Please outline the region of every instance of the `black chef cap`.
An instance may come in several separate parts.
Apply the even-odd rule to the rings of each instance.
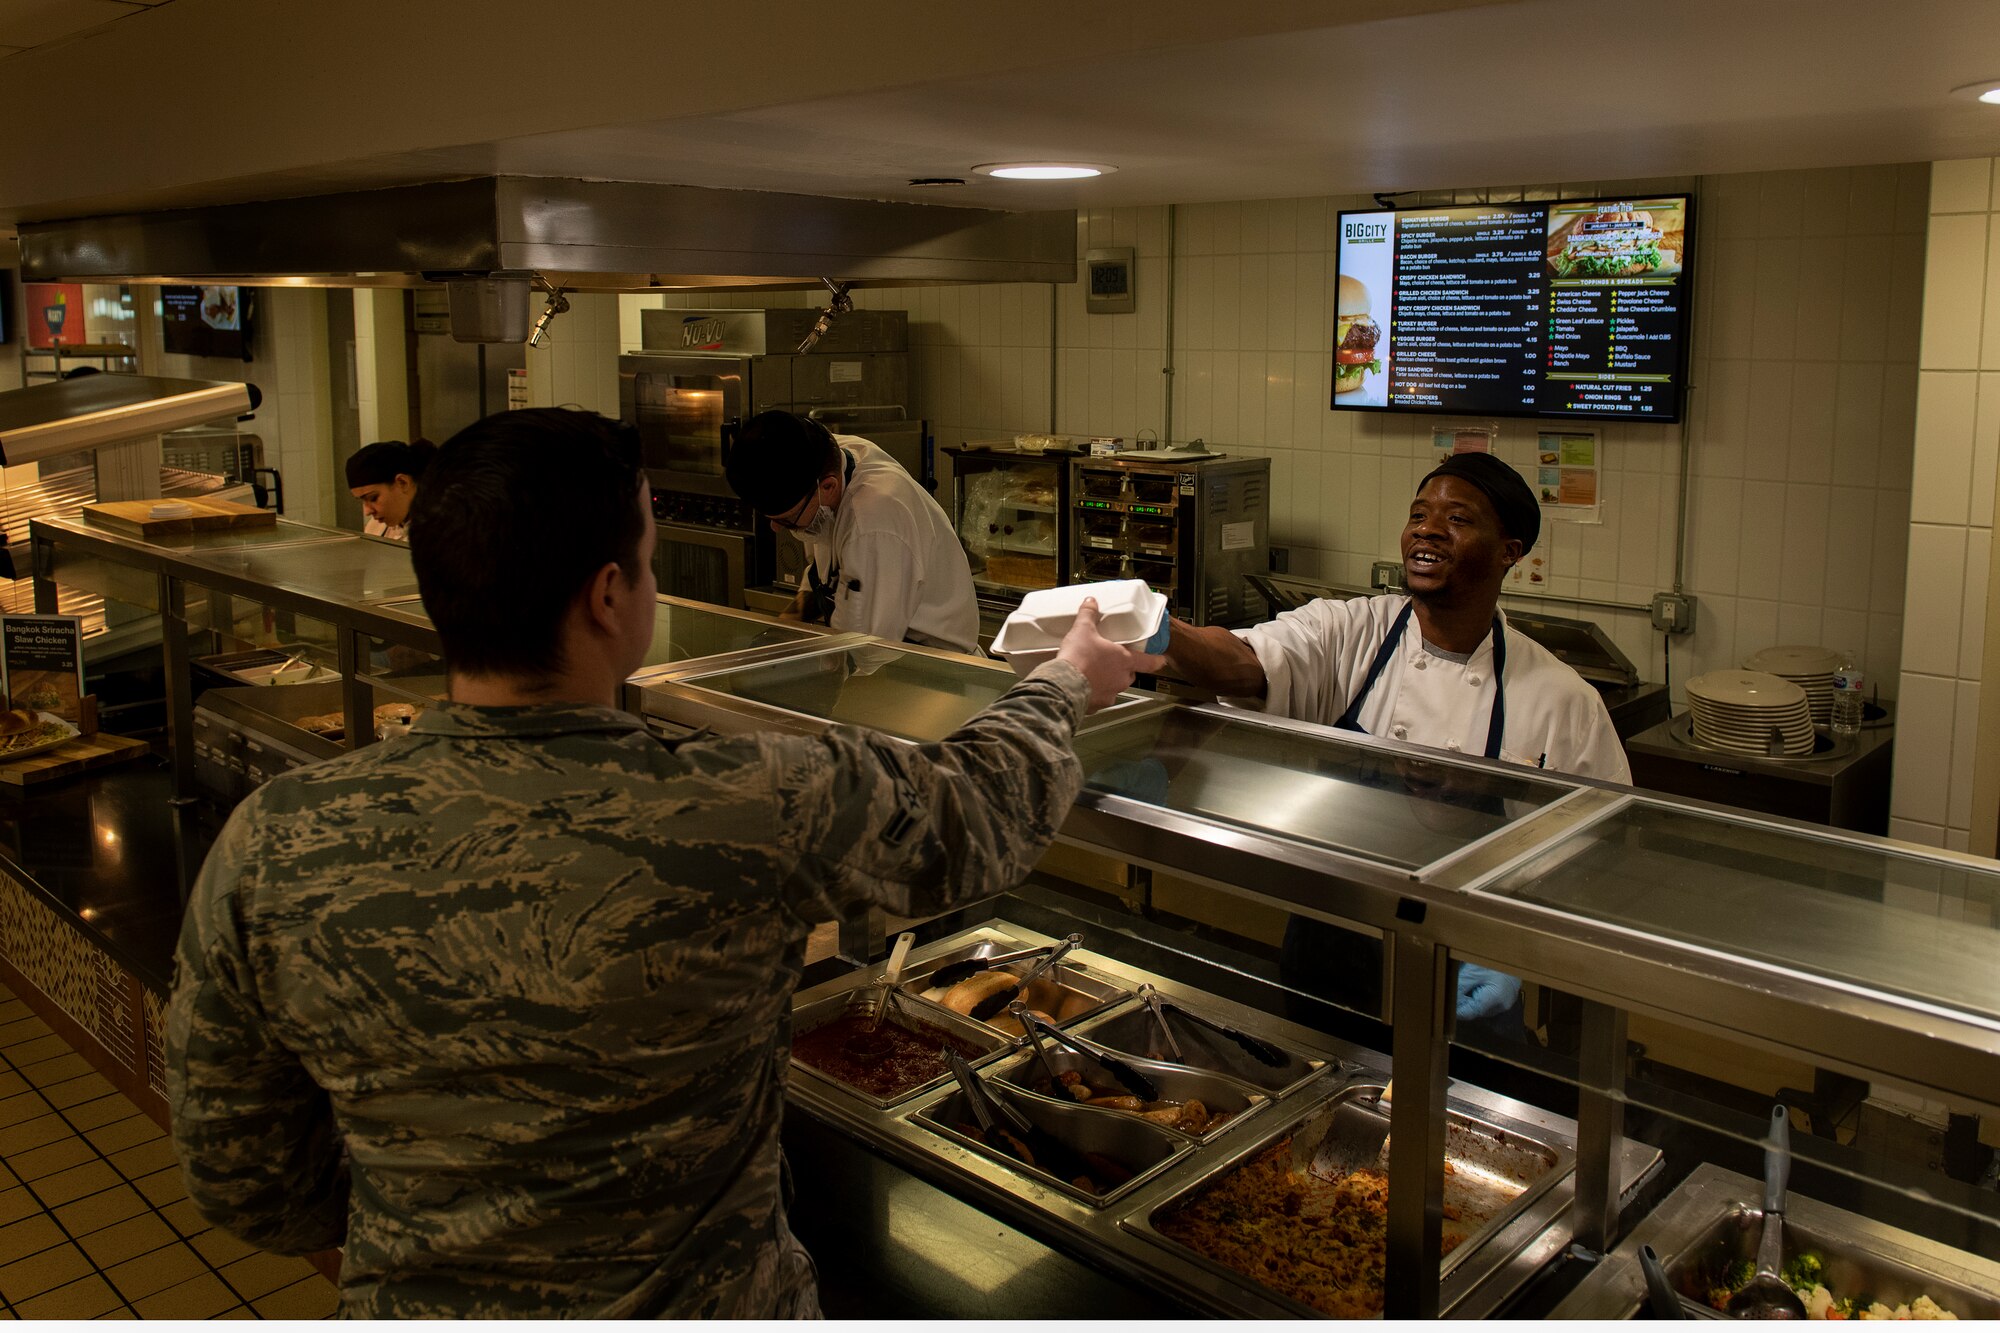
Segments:
[[[413,442],[395,440],[375,442],[365,446],[347,459],[345,469],[349,490],[369,485],[387,485],[393,483],[397,476],[407,474],[414,480],[420,481],[436,451],[436,446],[424,438]]]
[[[764,514],[783,514],[797,506],[816,488],[821,478],[839,469],[838,447],[830,431],[820,423],[775,408],[752,417],[737,434],[723,464],[727,481],[736,494]]]
[[[1433,479],[1443,476],[1455,477],[1474,485],[1490,499],[1507,536],[1521,541],[1523,555],[1532,549],[1538,537],[1541,524],[1540,507],[1531,488],[1513,467],[1488,452],[1454,453],[1424,477],[1417,488],[1419,492]]]

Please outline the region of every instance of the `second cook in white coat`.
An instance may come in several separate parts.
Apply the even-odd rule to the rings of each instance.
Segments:
[[[743,428],[725,465],[731,487],[765,515],[774,530],[802,541],[810,558],[809,582],[788,614],[827,623],[832,629],[870,634],[893,643],[904,641],[976,654],[979,613],[968,560],[951,523],[933,497],[889,454],[861,436],[834,435],[818,423],[777,409],[754,416]]]

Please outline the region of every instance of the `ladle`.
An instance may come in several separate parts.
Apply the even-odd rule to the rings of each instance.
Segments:
[[[872,989],[870,1002],[859,1003],[854,1008],[866,1011],[866,1016],[843,1045],[850,1056],[863,1060],[879,1059],[893,1047],[893,1038],[880,1028],[914,939],[913,932],[904,932],[897,939],[885,970]]]
[[[1767,1319],[1807,1319],[1804,1303],[1778,1273],[1783,1259],[1783,1224],[1791,1156],[1789,1144],[1789,1111],[1782,1103],[1773,1109],[1770,1134],[1766,1141],[1763,1228],[1758,1250],[1756,1272],[1749,1282],[1730,1297],[1727,1313],[1736,1318]]]

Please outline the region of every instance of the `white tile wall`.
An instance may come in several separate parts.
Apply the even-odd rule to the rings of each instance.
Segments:
[[[1511,192],[1539,197],[1687,187],[1696,193],[1699,255],[1689,420],[1685,426],[1606,426],[1603,523],[1552,523],[1538,553],[1551,561],[1551,592],[1641,605],[1673,582],[1681,446],[1689,450],[1687,588],[1698,599],[1697,631],[1672,643],[1673,684],[1779,641],[1811,641],[1855,649],[1886,697],[1902,683],[1913,486],[1933,527],[1991,519],[1991,479],[2000,445],[2000,373],[1949,387],[1917,384],[1919,339],[1968,373],[1982,364],[1985,284],[1954,278],[1954,298],[1925,303],[1926,253],[1985,271],[1994,180],[1990,165],[1932,168],[1922,163],[1620,184],[1588,183]],[[1079,212],[1078,246],[1133,244],[1140,264],[1133,314],[1087,315],[1079,284],[862,290],[856,303],[911,311],[915,402],[942,444],[1051,429],[1070,434],[1165,434],[1171,383],[1172,438],[1273,458],[1273,541],[1287,548],[1296,574],[1364,584],[1373,560],[1394,557],[1401,507],[1428,464],[1430,428],[1457,421],[1331,411],[1328,287],[1334,215],[1366,198],[1318,198],[1180,205],[1171,262],[1166,207]],[[642,307],[818,304],[808,292],[621,297],[609,349],[601,337],[576,363],[601,382],[618,347],[636,347]],[[1643,613],[1567,607],[1602,623],[1649,680],[1669,674],[1662,643]],[[1525,464],[1534,443],[1532,423],[1503,424],[1500,455]],[[1933,456],[1948,461],[1944,476],[1914,461],[1920,406]],[[548,360],[537,393],[576,392]],[[1970,547],[1964,544],[1949,603],[1959,616]],[[1954,629],[1953,670],[1964,656]]]
[[[2000,370],[2000,225],[2000,190],[1992,158],[1934,163],[1911,474],[1912,493],[1906,574],[1906,608],[1893,807],[1903,837],[1964,850],[1976,820],[1972,800],[1978,749],[1985,632],[1990,612],[1989,569],[1997,464],[2000,460],[2000,374],[1978,372]]]

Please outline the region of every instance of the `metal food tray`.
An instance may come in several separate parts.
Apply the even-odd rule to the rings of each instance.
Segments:
[[[1446,1205],[1456,1205],[1461,1218],[1444,1222],[1446,1239],[1460,1238],[1444,1257],[1440,1273],[1447,1278],[1474,1257],[1487,1240],[1502,1232],[1572,1170],[1575,1155],[1568,1147],[1547,1142],[1529,1126],[1501,1122],[1454,1099],[1447,1108],[1446,1159],[1453,1169],[1445,1181]],[[1206,1173],[1204,1177],[1143,1213],[1127,1217],[1122,1225],[1185,1260],[1226,1278],[1262,1286],[1256,1279],[1162,1232],[1159,1221],[1184,1208],[1265,1151],[1290,1137],[1292,1166],[1326,1180],[1371,1166],[1386,1173],[1385,1149],[1389,1132],[1388,1108],[1380,1104],[1383,1085],[1350,1083],[1298,1120],[1275,1129]],[[1325,1318],[1322,1311],[1271,1290],[1268,1296],[1300,1317]]]
[[[1690,1317],[1723,1317],[1706,1304],[1699,1282],[1713,1261],[1753,1256],[1761,1229],[1762,1182],[1710,1164],[1693,1171],[1554,1311],[1552,1317],[1614,1319],[1637,1316],[1645,1302],[1645,1283],[1637,1252],[1648,1243],[1657,1251]],[[1793,1192],[1788,1196],[1784,1232],[1784,1257],[1811,1250],[1827,1257],[1828,1288],[1838,1297],[1872,1296],[1892,1306],[1926,1295],[1961,1318],[2000,1319],[2000,1264]]]
[[[887,998],[892,1010],[882,1021],[894,1022],[900,1017],[934,1025],[973,1044],[980,1051],[969,1063],[983,1064],[1012,1047],[1010,1041],[983,1025],[921,999],[892,992]],[[940,1086],[951,1078],[947,1069],[934,1078],[884,1097],[857,1087],[793,1055],[790,1060],[793,1078],[803,1075],[840,1089],[844,1093],[878,1108],[889,1108]],[[840,1017],[855,1001],[868,998],[873,986],[862,986],[822,998],[793,1012],[794,1039]]]
[[[974,1120],[964,1092],[955,1088],[917,1113],[916,1119],[932,1132],[946,1137],[1016,1173],[1029,1176],[1093,1209],[1101,1209],[1123,1198],[1192,1151],[1192,1138],[1151,1124],[1128,1113],[1058,1103],[1047,1098],[1004,1091],[994,1091],[1022,1112],[1034,1127],[1052,1136],[1079,1153],[1099,1153],[1134,1173],[1129,1179],[1096,1196],[1045,1170],[1004,1153],[963,1132],[956,1126]]]
[[[1131,995],[1131,989],[1076,961],[1076,950],[1034,982],[1036,989],[1046,984],[1068,993],[1059,1012],[1048,1013],[1058,1026],[1067,1026],[1087,1020]],[[906,965],[899,991],[935,1003],[940,996],[926,996],[929,975],[951,963],[1035,947],[1036,942],[1005,944],[991,940],[983,940],[928,957],[917,967]],[[967,1018],[1008,1041],[1020,1039],[1021,1034],[1011,1028]],[[1029,959],[997,969],[1020,977],[1036,966],[1041,959]]]
[[[1229,1117],[1222,1125],[1196,1133],[1179,1126],[1166,1126],[1171,1131],[1202,1141],[1236,1127],[1272,1101],[1266,1092],[1211,1071],[1149,1059],[1126,1052],[1118,1052],[1137,1070],[1155,1084],[1160,1100],[1182,1102],[1198,1100],[1210,1109],[1225,1112]],[[1040,1058],[1026,1052],[1018,1059],[996,1067],[989,1077],[1024,1090],[1025,1096],[1046,1097],[1062,1105],[1080,1104],[1063,1095],[1041,1093],[1035,1085],[1047,1082]],[[1075,1070],[1081,1073],[1103,1069],[1097,1060],[1045,1040],[1049,1062],[1059,1071]],[[1135,1116],[1136,1112],[1105,1109],[1111,1114]]]
[[[1176,1016],[1174,1009],[1185,1009],[1229,1026],[1237,1026],[1201,1004],[1188,1004],[1177,1000],[1167,1007],[1169,1025],[1184,1057],[1177,1063],[1225,1075],[1256,1087],[1275,1097],[1284,1097],[1326,1068],[1326,1061],[1284,1050],[1285,1064],[1276,1067],[1263,1065],[1229,1037]],[[1151,1058],[1172,1059],[1160,1039],[1159,1026],[1149,1009],[1133,1007],[1077,1027],[1078,1032],[1107,1047]]]

